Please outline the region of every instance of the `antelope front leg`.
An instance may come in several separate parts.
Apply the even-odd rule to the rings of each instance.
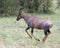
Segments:
[[[29,27],[27,28],[26,28],[25,32],[28,34],[31,39],[33,37],[26,31],[31,28]]]
[[[31,30],[31,35],[35,40],[40,41],[40,40],[36,38],[33,34],[33,27]]]

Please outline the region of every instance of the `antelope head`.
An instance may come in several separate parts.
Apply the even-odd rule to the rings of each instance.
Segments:
[[[17,21],[20,21],[18,20],[22,18],[22,17],[21,13],[22,14],[23,7],[19,9],[18,18],[17,16]]]

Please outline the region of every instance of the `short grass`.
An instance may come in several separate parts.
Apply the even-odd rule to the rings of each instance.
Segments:
[[[46,14],[41,15],[43,14],[29,14],[32,15],[37,16],[39,18],[45,18],[51,20],[53,23],[53,27],[51,28],[51,32],[52,32],[47,39],[45,43],[42,43],[42,38],[43,40],[44,34],[43,30],[41,30],[35,29],[34,31],[34,35],[41,40],[39,43],[38,41],[36,45],[35,41],[36,42],[34,39],[29,38],[27,34],[26,35],[25,30],[27,26],[24,20],[22,18],[20,21],[16,22],[15,23],[16,19],[17,16],[13,17],[0,17],[0,48],[60,48],[60,12],[58,9],[57,11],[56,9],[55,14],[50,14],[52,15]],[[30,29],[29,32],[30,34]]]

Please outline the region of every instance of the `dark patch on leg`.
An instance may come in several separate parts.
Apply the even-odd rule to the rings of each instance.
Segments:
[[[46,34],[47,36],[47,32],[48,32],[46,28],[44,31],[45,36]]]
[[[30,29],[29,25],[26,29],[26,32],[29,28]]]
[[[31,28],[31,34],[33,34],[33,29],[35,28]]]
[[[47,30],[49,34],[50,33],[51,33],[49,29]]]

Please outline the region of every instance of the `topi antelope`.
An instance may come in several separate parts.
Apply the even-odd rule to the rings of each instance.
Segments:
[[[44,35],[43,41],[45,41],[48,36],[51,32],[50,29],[52,26],[52,25],[51,21],[50,21],[46,19],[38,18],[34,16],[29,16],[23,12],[22,11],[23,8],[20,8],[18,16],[16,20],[18,21],[23,18],[28,26],[25,30],[25,31],[29,36],[30,37],[32,38],[32,36],[35,40],[40,41],[40,40],[36,38],[33,34],[34,28],[39,29],[45,30],[44,31],[45,37]],[[31,27],[31,34],[28,33],[27,30],[30,29]]]

